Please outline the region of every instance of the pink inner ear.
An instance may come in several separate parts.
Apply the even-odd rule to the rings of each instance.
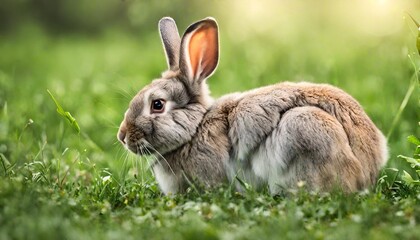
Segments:
[[[198,74],[203,77],[207,77],[216,66],[217,62],[218,40],[217,39],[217,29],[209,25],[205,25],[200,28],[196,30],[193,34],[190,39],[189,48],[189,54],[192,71],[195,78]],[[201,72],[198,71],[201,66]]]

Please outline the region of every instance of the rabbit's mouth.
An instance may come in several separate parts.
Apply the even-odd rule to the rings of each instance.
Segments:
[[[129,142],[125,145],[127,149],[136,154],[142,156],[149,155],[153,155],[156,151],[154,147],[149,143],[147,141],[142,139],[136,142],[131,143]]]

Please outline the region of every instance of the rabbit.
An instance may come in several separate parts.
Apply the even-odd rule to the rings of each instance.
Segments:
[[[163,73],[161,78],[154,80],[140,91],[131,101],[118,131],[117,138],[129,150],[139,155],[156,155],[156,161],[150,165],[162,192],[167,195],[185,192],[191,184],[206,187],[214,187],[228,183],[234,183],[240,191],[245,182],[250,183],[256,190],[266,186],[272,195],[281,194],[283,190],[296,188],[302,182],[308,189],[320,191],[330,191],[337,186],[346,192],[353,192],[367,188],[375,183],[380,169],[388,159],[386,138],[370,119],[356,100],[339,88],[326,84],[284,82],[247,91],[229,94],[215,100],[211,96],[206,80],[214,73],[219,61],[219,32],[216,20],[209,17],[189,25],[181,39],[174,19],[165,16],[159,22],[160,35],[166,55],[168,70]]]

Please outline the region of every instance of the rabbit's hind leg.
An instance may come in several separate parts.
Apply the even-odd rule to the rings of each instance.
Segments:
[[[282,117],[278,127],[272,132],[254,154],[251,161],[252,168],[255,174],[267,181],[272,194],[277,194],[283,189],[296,188],[298,182],[304,182],[309,189],[323,191],[327,191],[337,186],[348,192],[355,191],[364,187],[366,183],[366,177],[363,173],[360,162],[353,153],[348,141],[347,135],[339,122],[329,114],[316,107],[306,106],[294,108],[286,112]]]

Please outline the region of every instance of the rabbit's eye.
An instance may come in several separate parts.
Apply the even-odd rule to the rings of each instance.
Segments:
[[[165,101],[162,99],[152,100],[151,111],[153,113],[162,113],[164,111],[165,105]]]

